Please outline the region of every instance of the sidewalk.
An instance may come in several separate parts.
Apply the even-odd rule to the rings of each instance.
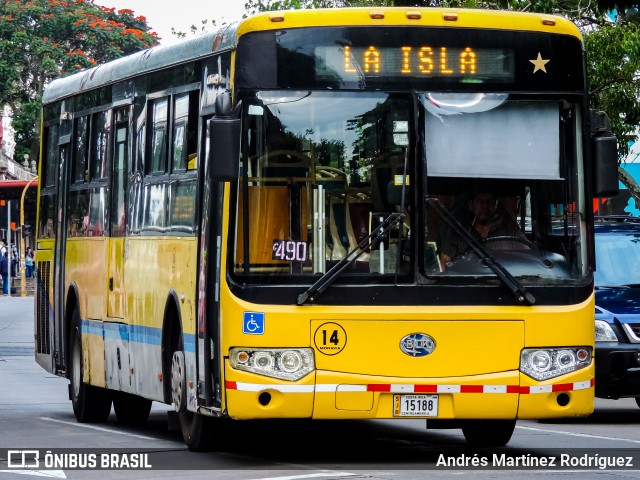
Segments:
[[[0,296],[0,357],[7,356],[34,356],[34,296],[20,297]]]
[[[13,277],[10,284],[13,292],[10,296],[21,296],[22,285],[20,277]],[[35,288],[35,277],[33,276],[29,278],[25,278],[26,296],[33,296]],[[2,291],[0,288],[0,297],[2,297]],[[0,280],[0,287],[2,282]]]

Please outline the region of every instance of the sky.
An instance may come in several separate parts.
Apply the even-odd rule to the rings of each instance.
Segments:
[[[96,4],[111,8],[133,10],[135,15],[146,17],[150,30],[157,32],[162,39],[160,44],[167,44],[175,42],[178,38],[171,34],[171,28],[189,34],[191,25],[201,26],[201,20],[208,20],[210,24],[214,19],[220,27],[224,22],[230,23],[241,19],[245,11],[244,8],[245,0],[179,0],[170,3],[156,0],[94,0]]]

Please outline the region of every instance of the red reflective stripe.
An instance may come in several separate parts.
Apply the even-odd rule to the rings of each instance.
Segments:
[[[237,390],[237,383],[234,381],[225,381],[225,385],[227,389]]]
[[[437,392],[437,385],[415,385],[414,388],[414,392],[417,393],[433,393]]]
[[[367,391],[376,392],[390,392],[391,390],[391,385],[389,384],[368,384],[367,387]]]
[[[568,384],[558,384],[552,385],[552,391],[555,392],[568,391],[572,391],[574,387],[574,383],[570,383]]]
[[[481,385],[461,385],[460,392],[463,393],[483,393],[483,386]]]
[[[506,389],[506,393],[521,393],[521,387],[517,385],[507,385]]]

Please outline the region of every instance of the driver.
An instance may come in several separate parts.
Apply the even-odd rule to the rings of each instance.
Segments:
[[[488,192],[479,192],[474,194],[468,203],[468,215],[461,222],[466,229],[480,241],[492,237],[508,236],[527,239],[519,228],[517,222],[501,207],[495,194]],[[440,251],[440,259],[441,265],[446,266],[446,264],[469,248],[468,243],[451,229],[447,229]]]

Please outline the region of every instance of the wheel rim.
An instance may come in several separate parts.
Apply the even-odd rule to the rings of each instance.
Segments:
[[[81,359],[80,344],[78,335],[76,330],[76,334],[74,340],[74,346],[72,356],[72,384],[73,392],[76,399],[79,396],[81,379]]]
[[[184,359],[184,355],[182,351],[178,351],[173,354],[172,360],[171,373],[172,401],[175,410],[179,412],[185,409],[185,380]]]

